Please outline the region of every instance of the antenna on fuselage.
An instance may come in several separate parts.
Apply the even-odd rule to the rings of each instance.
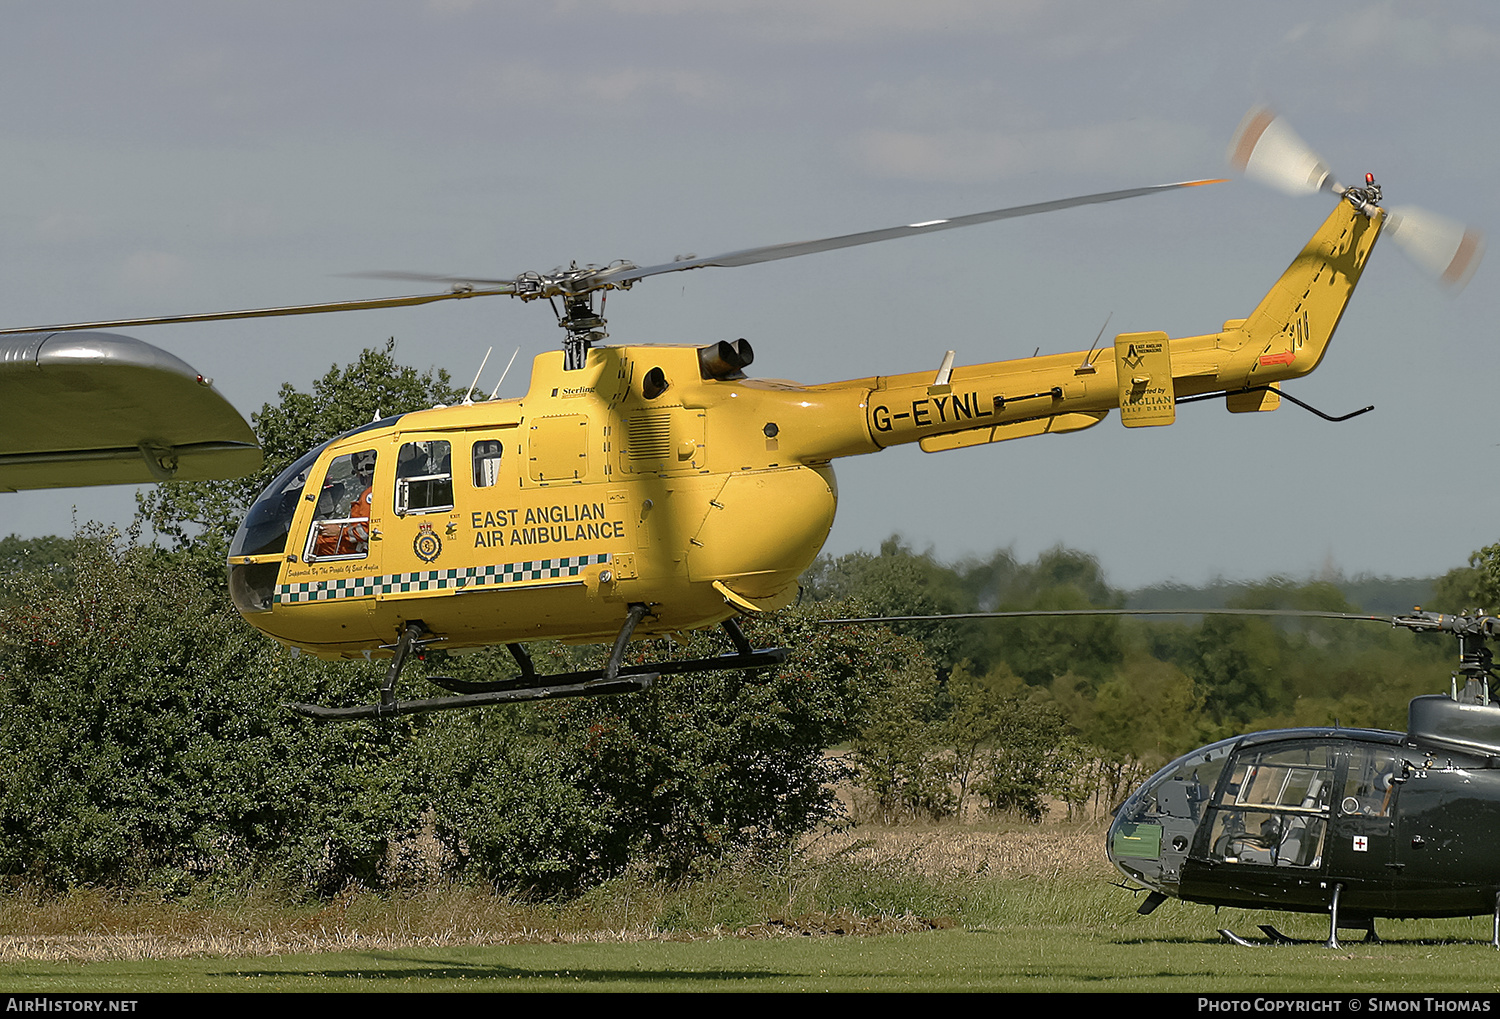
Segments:
[[[472,404],[472,396],[475,388],[489,357],[493,351],[493,346],[491,346],[484,357],[473,381],[462,403],[466,406]]]
[[[497,398],[500,390],[515,360],[519,353],[520,348],[517,347],[502,374],[500,379],[491,395],[491,399]]]

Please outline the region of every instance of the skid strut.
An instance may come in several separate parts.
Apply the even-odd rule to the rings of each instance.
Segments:
[[[407,625],[399,639],[380,692],[380,704],[387,708],[395,703],[394,690],[396,681],[414,644],[419,643],[424,630],[419,622],[412,622]]]

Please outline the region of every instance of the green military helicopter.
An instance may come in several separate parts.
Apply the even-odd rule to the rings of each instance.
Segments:
[[[1421,696],[1410,702],[1407,732],[1333,728],[1277,730],[1225,739],[1177,759],[1145,783],[1118,808],[1108,835],[1108,856],[1121,872],[1151,891],[1139,909],[1148,914],[1169,897],[1210,904],[1330,914],[1327,945],[1337,947],[1340,928],[1365,928],[1367,939],[1375,939],[1374,918],[1493,915],[1492,942],[1500,949],[1500,866],[1491,850],[1500,838],[1500,708],[1490,700],[1491,653],[1485,641],[1500,632],[1500,619],[1487,615],[1454,616],[1418,611],[1403,617],[1361,617],[1415,630],[1452,632],[1460,640],[1460,661],[1449,695]],[[1361,189],[1339,186],[1326,164],[1268,109],[1247,113],[1229,151],[1230,162],[1246,175],[1291,194],[1330,192],[1352,199]],[[1429,214],[1393,213],[1393,232],[1407,252],[1449,284],[1463,284],[1483,253],[1479,233],[1447,224]],[[1272,940],[1287,940],[1271,925],[1262,926]],[[1228,941],[1249,943],[1226,929],[1219,931]]]
[[[1224,739],[1176,759],[1141,786],[1117,809],[1108,836],[1108,857],[1124,875],[1150,891],[1137,911],[1147,915],[1169,897],[1221,906],[1329,914],[1328,946],[1338,948],[1338,930],[1361,927],[1375,941],[1375,919],[1493,915],[1493,943],[1500,949],[1500,864],[1492,850],[1500,839],[1500,706],[1491,701],[1492,654],[1485,641],[1500,632],[1500,619],[1486,615],[1458,616],[1419,611],[1403,617],[1362,617],[1416,630],[1453,632],[1461,643],[1461,662],[1448,695],[1419,696],[1411,701],[1406,733],[1337,727],[1272,730]],[[1287,940],[1269,924],[1261,928],[1272,940]],[[1226,929],[1219,930],[1228,941],[1249,943]]]
[[[1456,615],[1420,611],[1397,617],[1291,610],[1215,609],[1153,610],[1089,609],[976,613],[826,620],[827,625],[1055,616],[1248,615],[1375,621],[1419,632],[1450,632],[1460,640],[1460,660],[1448,694],[1420,696],[1410,702],[1407,732],[1340,727],[1281,729],[1240,735],[1199,748],[1167,764],[1116,808],[1105,846],[1110,861],[1146,895],[1137,912],[1148,915],[1169,898],[1218,906],[1329,914],[1328,947],[1339,948],[1338,930],[1363,929],[1373,942],[1376,918],[1440,918],[1493,914],[1492,943],[1500,949],[1500,863],[1492,849],[1500,840],[1500,705],[1490,699],[1493,656],[1485,641],[1500,635],[1500,618],[1488,614]],[[1271,941],[1292,941],[1269,924],[1261,927]],[[1218,931],[1227,940],[1244,946],[1252,943],[1226,929]]]

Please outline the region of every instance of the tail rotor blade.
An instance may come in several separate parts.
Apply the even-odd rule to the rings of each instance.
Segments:
[[[1250,109],[1238,127],[1228,153],[1229,163],[1245,176],[1294,196],[1325,191],[1348,197],[1369,214],[1382,203],[1381,190],[1369,174],[1363,187],[1347,189],[1336,181],[1327,165],[1275,112],[1264,106]],[[1484,254],[1484,240],[1479,230],[1416,207],[1387,208],[1386,232],[1421,268],[1456,293],[1468,283]]]
[[[1485,240],[1478,230],[1426,210],[1414,207],[1390,208],[1387,232],[1414,262],[1456,293],[1466,285],[1483,257]]]
[[[1257,107],[1248,112],[1236,132],[1228,153],[1228,161],[1239,173],[1290,195],[1314,194],[1322,190],[1340,194],[1344,189],[1333,177],[1330,168],[1281,118],[1267,107]]]

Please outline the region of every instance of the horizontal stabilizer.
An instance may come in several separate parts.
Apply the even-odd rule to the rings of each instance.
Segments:
[[[1280,406],[1281,398],[1279,391],[1280,383],[1272,383],[1268,388],[1242,392],[1233,392],[1226,395],[1226,405],[1229,413],[1249,413],[1274,411]]]

